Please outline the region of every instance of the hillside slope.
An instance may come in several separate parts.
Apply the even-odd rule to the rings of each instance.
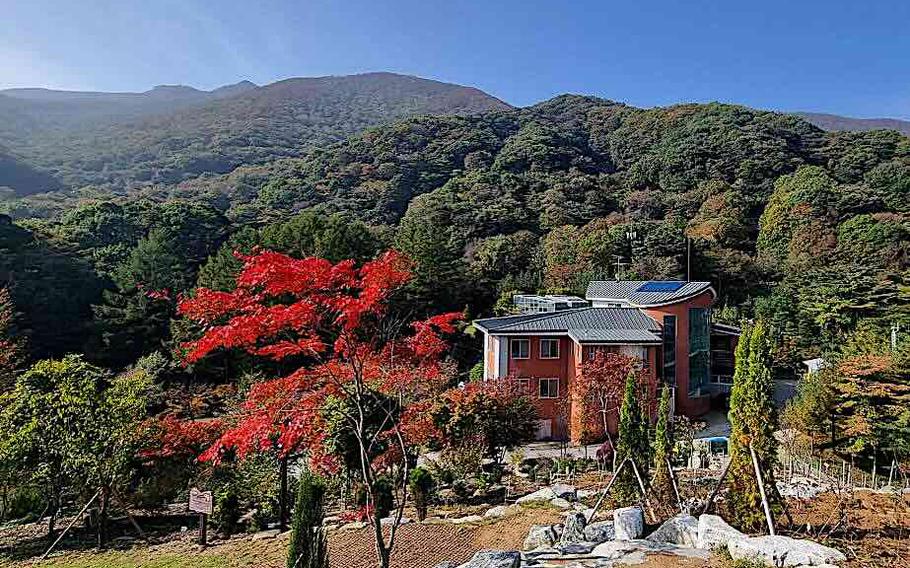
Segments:
[[[281,157],[300,155],[304,147],[336,140],[370,126],[408,116],[424,114],[469,114],[509,106],[477,89],[389,73],[374,73],[354,76],[288,79],[259,88],[246,82],[205,93],[188,87],[159,87],[143,94],[70,93],[36,90],[15,90],[0,94],[0,140],[31,166],[48,174],[72,188],[93,184],[118,189],[152,182],[171,183],[206,173],[226,173],[241,164],[258,163]],[[14,187],[19,195],[35,192],[35,187]]]
[[[416,196],[448,188],[468,205],[497,211],[488,215],[488,223],[538,230],[562,222],[582,222],[617,208],[617,204],[631,200],[654,216],[663,216],[681,196],[712,180],[735,186],[757,199],[769,195],[774,179],[804,164],[820,162],[830,135],[793,116],[728,105],[681,105],[665,108],[641,109],[596,98],[565,95],[528,108],[463,117],[419,117],[366,131],[333,146],[312,151],[301,159],[280,160],[263,166],[243,167],[226,176],[201,178],[167,190],[169,196],[215,200],[227,196],[238,219],[260,214],[269,217],[317,205],[330,210],[350,212],[372,223],[396,224]]]

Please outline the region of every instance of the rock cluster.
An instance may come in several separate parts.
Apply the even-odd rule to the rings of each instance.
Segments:
[[[683,557],[707,559],[713,551],[726,549],[734,560],[753,560],[771,567],[790,568],[829,568],[847,560],[841,552],[814,542],[779,536],[750,537],[735,529],[718,516],[705,514],[698,517],[687,514],[679,514],[669,519],[645,537],[644,511],[638,507],[621,508],[612,512],[612,520],[592,522],[592,511],[577,503],[580,492],[568,485],[555,485],[537,491],[518,500],[518,504],[543,503],[562,509],[572,508],[560,525],[532,525],[523,544],[523,552],[487,550],[478,552],[469,562],[456,566],[450,563],[440,565],[436,568],[515,568],[563,565],[575,568],[595,568],[615,564],[635,564],[644,562],[648,554],[671,554]],[[474,516],[480,520],[502,517],[521,507],[520,505],[493,507],[483,516]]]

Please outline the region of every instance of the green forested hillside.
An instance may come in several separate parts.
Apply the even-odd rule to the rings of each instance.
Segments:
[[[300,155],[304,148],[332,141],[365,128],[406,116],[425,114],[462,114],[509,107],[500,101],[476,89],[390,73],[375,73],[353,76],[288,79],[259,88],[243,83],[204,93],[187,87],[159,87],[143,94],[70,93],[9,91],[0,97],[0,141],[25,162],[74,190],[90,184],[116,191],[149,183],[173,183],[205,173],[225,173],[242,164],[259,163],[281,157]],[[22,184],[13,188],[19,196],[54,189],[45,185]]]
[[[102,300],[93,300],[94,340],[116,354],[108,358],[122,362],[168,343],[189,330],[169,329],[169,314],[148,302],[143,289],[186,290],[199,278],[207,285],[223,288],[239,265],[231,252],[263,246],[302,255],[366,257],[384,247],[395,246],[417,261],[418,281],[411,291],[409,310],[468,309],[470,316],[491,312],[499,298],[517,290],[582,292],[590,278],[690,278],[711,280],[721,293],[721,320],[760,315],[770,320],[783,340],[778,363],[792,370],[798,360],[821,352],[862,322],[884,329],[896,322],[910,323],[910,140],[895,132],[827,133],[796,117],[717,103],[641,109],[590,97],[562,96],[532,107],[467,116],[417,117],[369,130],[338,143],[309,151],[305,156],[238,168],[229,174],[136,190],[117,204],[91,200],[90,194],[52,205],[70,210],[53,220],[19,221],[49,246],[90,264],[107,289]]]

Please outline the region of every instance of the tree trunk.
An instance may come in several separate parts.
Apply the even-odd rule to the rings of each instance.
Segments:
[[[288,457],[285,456],[280,459],[280,469],[279,473],[280,479],[279,506],[279,527],[282,532],[287,531],[288,511]]]
[[[49,541],[53,541],[55,536],[56,528],[56,519],[60,506],[60,499],[59,495],[56,491],[52,491],[53,494],[50,496],[48,506],[48,526],[47,537]]]
[[[611,435],[609,431],[607,415],[606,409],[601,412],[602,416],[602,419],[605,436],[610,444],[612,457],[612,461],[611,468],[615,475],[617,464],[616,465],[617,457],[617,451]]]
[[[97,534],[97,547],[99,551],[103,549],[108,539],[107,530],[107,521],[110,496],[109,488],[103,487],[101,493],[101,499],[99,507]]]

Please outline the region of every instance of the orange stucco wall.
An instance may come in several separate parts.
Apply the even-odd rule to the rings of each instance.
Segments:
[[[584,434],[591,438],[599,438],[603,436],[602,428],[595,427],[592,431],[585,432],[583,421],[582,407],[574,388],[575,380],[581,371],[581,366],[587,349],[565,337],[539,336],[515,336],[508,339],[530,339],[530,357],[526,359],[512,359],[510,346],[503,346],[509,349],[508,368],[508,380],[530,379],[530,395],[538,410],[541,419],[550,421],[553,438],[570,439],[576,443],[581,442]],[[559,399],[542,399],[538,397],[538,382],[540,378],[559,378]],[[647,384],[652,397],[656,391],[657,347],[647,346]],[[560,357],[556,359],[540,359],[540,342],[541,338],[550,339],[558,339],[560,343]],[[619,416],[612,415],[607,418],[611,429],[615,432]]]

